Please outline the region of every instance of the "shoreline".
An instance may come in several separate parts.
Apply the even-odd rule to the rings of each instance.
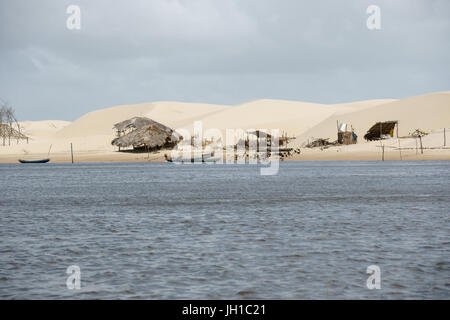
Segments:
[[[166,151],[155,153],[134,153],[112,152],[108,153],[92,152],[86,152],[74,154],[74,163],[112,162],[165,162],[164,155]],[[279,162],[302,161],[382,161],[380,153],[370,152],[335,152],[315,150],[308,150],[308,152],[296,154]],[[403,154],[401,160],[398,151],[385,153],[385,161],[402,161],[445,160],[450,160],[450,150],[445,149],[443,150],[430,150],[423,154]],[[0,164],[10,164],[19,163],[18,159],[25,159],[29,160],[50,158],[50,163],[71,163],[71,158],[70,154],[64,153],[59,153],[49,156],[43,153],[38,153],[26,156],[17,154],[0,155]]]
[[[290,156],[279,161],[363,161],[367,160],[376,161],[382,161],[384,154],[384,160],[450,160],[450,148],[444,139],[443,130],[436,130],[422,137],[420,142],[414,137],[391,138],[380,141],[359,142],[355,144],[343,145],[329,145],[310,148],[300,146],[300,142],[296,139],[288,146],[295,150]],[[14,143],[10,146],[0,146],[0,163],[18,163],[18,159],[33,160],[50,158],[51,163],[71,163],[71,145],[73,145],[73,154],[74,162],[165,162],[164,154],[171,154],[172,149],[161,149],[148,152],[135,152],[130,149],[119,151],[110,145],[111,136],[87,136],[71,139],[59,139],[54,136],[36,140],[29,144]],[[229,145],[224,151],[221,146],[216,151],[216,157],[220,157],[220,149],[224,157],[226,152],[230,152]]]

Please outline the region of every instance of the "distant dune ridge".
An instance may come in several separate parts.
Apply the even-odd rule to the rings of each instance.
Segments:
[[[51,155],[55,161],[69,161],[70,143],[73,144],[76,156],[80,161],[120,161],[154,159],[161,159],[161,154],[154,155],[118,154],[110,142],[114,137],[113,124],[137,116],[145,116],[162,123],[174,129],[185,128],[192,131],[194,121],[201,119],[204,131],[210,128],[217,128],[225,135],[225,129],[277,129],[297,138],[290,145],[296,147],[302,146],[307,140],[315,138],[328,138],[332,141],[337,139],[336,122],[352,125],[360,140],[357,145],[341,147],[319,153],[307,150],[304,154],[305,158],[334,159],[337,152],[341,152],[339,158],[347,158],[341,155],[346,154],[351,159],[378,158],[377,144],[373,142],[367,143],[362,139],[367,130],[378,121],[399,120],[399,136],[405,136],[417,129],[436,133],[436,139],[432,144],[437,144],[443,140],[441,132],[450,126],[450,91],[428,94],[399,100],[381,99],[328,105],[304,102],[264,99],[241,104],[236,106],[173,102],[157,102],[117,106],[90,112],[72,122],[53,120],[20,122],[24,133],[31,138],[28,144],[22,141],[17,146],[14,141],[12,146],[0,146],[0,162],[15,162],[20,157],[37,157],[47,154],[51,144]],[[445,159],[448,153],[445,149],[442,154]],[[405,145],[410,145],[413,141],[405,141]],[[427,139],[431,142],[432,134]]]

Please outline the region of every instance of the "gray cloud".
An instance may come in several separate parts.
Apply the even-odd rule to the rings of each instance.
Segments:
[[[450,32],[450,2],[446,0],[309,1],[241,0],[228,1],[190,0],[78,1],[16,1],[0,0],[0,96],[14,105],[21,120],[60,119],[72,120],[89,111],[108,106],[162,100],[172,100],[226,104],[235,104],[261,98],[286,99],[330,103],[377,98],[399,98],[431,92],[450,90],[450,44],[447,37]],[[66,29],[66,9],[71,3],[81,6],[82,28],[78,32]],[[371,31],[366,28],[366,9],[371,3],[381,7],[381,31]]]

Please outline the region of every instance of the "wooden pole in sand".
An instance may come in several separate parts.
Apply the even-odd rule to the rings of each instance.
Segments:
[[[71,159],[72,163],[74,163],[73,156],[73,147],[71,142],[70,146],[71,144]]]
[[[444,148],[446,145],[446,130],[444,127]]]
[[[419,136],[420,142],[421,154],[423,154],[423,149],[422,140],[422,136],[420,133]]]
[[[337,119],[337,138],[339,142],[339,122]]]
[[[400,157],[400,160],[402,160],[402,156],[401,149],[400,140],[398,132],[399,123],[397,121],[397,133],[398,145]]]
[[[418,149],[417,136],[415,137],[416,149],[416,156],[418,153]]]

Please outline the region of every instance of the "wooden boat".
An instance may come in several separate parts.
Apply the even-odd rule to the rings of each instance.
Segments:
[[[180,158],[178,159],[173,159],[169,156],[166,154],[164,155],[166,163],[167,162],[171,162],[170,163],[174,162],[187,163],[191,162],[192,163],[196,162],[198,163],[202,162],[203,163],[207,162],[211,162],[215,163],[221,160],[217,157],[215,158],[214,159],[213,154],[203,154],[200,156],[195,157],[197,158],[191,157],[190,161],[189,159]]]
[[[19,159],[18,161],[21,163],[46,163],[50,161],[50,160],[48,157],[47,159],[35,160],[25,160]]]

